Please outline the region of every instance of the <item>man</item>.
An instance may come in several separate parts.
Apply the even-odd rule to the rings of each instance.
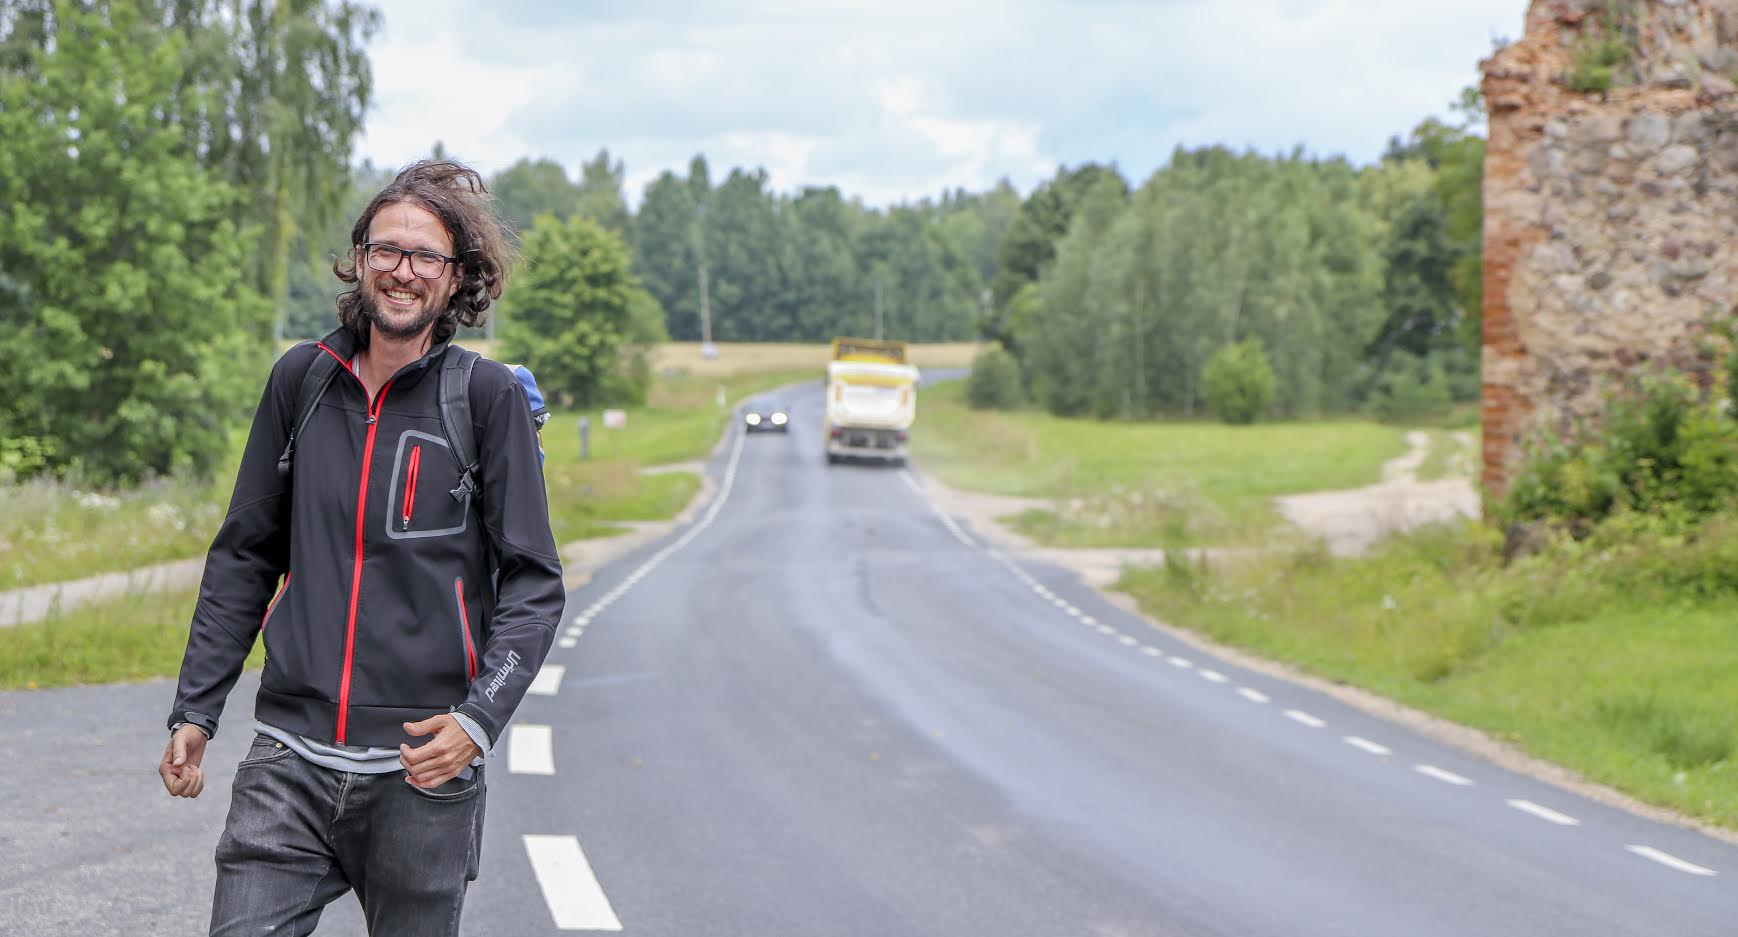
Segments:
[[[211,935],[308,934],[327,903],[354,888],[374,937],[456,935],[466,884],[476,876],[482,827],[484,762],[549,649],[565,603],[530,407],[517,378],[502,364],[476,360],[467,395],[475,443],[476,477],[462,470],[442,415],[443,368],[464,359],[447,345],[457,327],[479,325],[505,285],[511,253],[477,172],[451,161],[424,161],[409,167],[371,201],[353,228],[350,254],[333,268],[353,289],[339,299],[340,327],[321,342],[297,346],[276,362],[254,420],[228,513],[211,547],[185,653],[160,774],[170,795],[196,798],[204,787],[201,757],[257,635],[264,634],[266,661],[255,706],[257,736],[236,773],[231,809],[216,851],[217,876]],[[323,394],[308,394],[304,382],[321,355],[335,359]]]

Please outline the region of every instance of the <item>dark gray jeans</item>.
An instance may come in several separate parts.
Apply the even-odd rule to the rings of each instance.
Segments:
[[[456,937],[467,883],[477,876],[484,807],[483,771],[479,765],[468,780],[454,779],[429,792],[410,786],[403,771],[369,775],[335,771],[309,763],[270,737],[258,736],[236,772],[230,811],[216,851],[217,878],[210,929],[211,937],[256,937],[267,932],[277,937],[300,937],[312,933],[325,906],[353,888],[362,905],[371,937]]]

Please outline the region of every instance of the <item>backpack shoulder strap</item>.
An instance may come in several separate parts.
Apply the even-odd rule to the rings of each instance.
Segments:
[[[284,450],[280,456],[277,468],[281,478],[287,479],[290,475],[297,441],[313,414],[339,368],[339,361],[333,356],[322,351],[317,354],[304,374],[298,391],[294,422],[291,427]]]
[[[453,344],[444,355],[441,369],[439,393],[439,409],[444,432],[460,472],[459,484],[450,492],[457,501],[477,493],[476,473],[479,463],[470,397],[470,381],[480,354]]]

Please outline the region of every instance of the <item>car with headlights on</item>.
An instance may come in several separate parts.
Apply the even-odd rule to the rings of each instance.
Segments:
[[[788,433],[790,422],[790,411],[781,399],[770,396],[763,396],[753,400],[744,408],[743,415],[745,430],[749,432],[758,432],[762,431]]]

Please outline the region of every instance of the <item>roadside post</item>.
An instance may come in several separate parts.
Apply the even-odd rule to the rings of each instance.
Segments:
[[[589,459],[589,440],[590,422],[588,416],[580,415],[577,426],[580,443],[580,459],[584,461]]]

